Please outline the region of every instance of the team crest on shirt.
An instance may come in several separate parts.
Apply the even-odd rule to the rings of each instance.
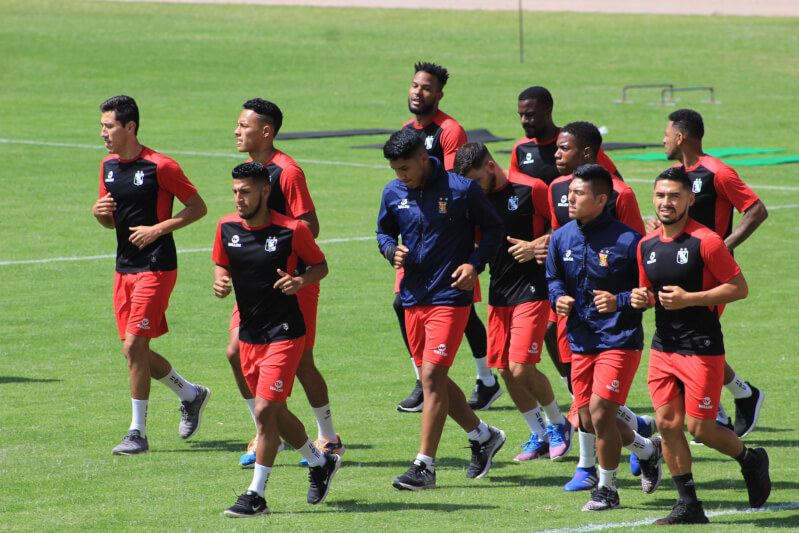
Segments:
[[[701,178],[697,178],[693,181],[692,186],[692,192],[696,194],[700,193],[702,189],[702,180]]]
[[[399,209],[409,209],[410,207],[409,203],[407,198],[402,198],[404,199],[400,200],[399,205],[396,207]]]
[[[568,249],[563,256],[563,261],[569,261],[573,262],[574,260],[573,256],[572,258],[572,253],[571,249]]]
[[[425,146],[426,150],[430,150],[434,147],[435,137],[433,136],[427,136],[425,139]]]
[[[677,251],[677,256],[676,260],[678,264],[687,264],[688,262],[689,253],[687,248],[680,248],[678,252]]]
[[[140,170],[135,173],[133,181],[134,185],[139,186],[143,185],[145,172]]]
[[[600,266],[606,267],[608,266],[608,262],[609,250],[607,249],[601,249],[598,255],[599,263]]]
[[[563,194],[560,199],[559,204],[558,202],[558,207],[568,207],[568,198],[566,194]]]
[[[524,165],[531,164],[535,163],[532,153],[527,153],[525,156],[525,160],[521,163]]]
[[[229,247],[241,248],[240,238],[238,235],[235,235],[231,236],[230,240],[227,245]]]
[[[519,205],[519,199],[518,197],[514,195],[508,199],[508,210],[511,211],[515,211],[518,209]]]
[[[648,265],[656,263],[656,255],[655,251],[652,251],[647,262]]]
[[[104,181],[108,183],[110,182],[114,182],[114,174],[113,170],[109,170],[104,180]]]
[[[448,356],[447,351],[447,347],[446,345],[442,343],[437,348],[433,350],[434,353],[442,357],[446,357]]]
[[[278,239],[276,237],[272,236],[266,239],[265,247],[265,251],[268,252],[272,252],[276,251]]]
[[[441,214],[446,214],[448,213],[447,206],[448,202],[448,198],[439,198],[438,205],[438,212]]]

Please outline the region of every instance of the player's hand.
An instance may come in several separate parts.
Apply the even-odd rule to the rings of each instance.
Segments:
[[[678,310],[689,306],[688,293],[679,286],[663,286],[661,291],[658,292],[658,296],[662,306],[667,310]]]
[[[112,216],[116,209],[117,205],[110,192],[97,200],[93,206],[92,210],[94,217],[105,217]]]
[[[539,264],[545,264],[548,253],[548,249],[551,236],[550,234],[546,234],[533,241],[535,248],[534,250],[536,262]]]
[[[560,297],[556,302],[555,310],[557,315],[565,317],[569,315],[573,307],[575,300],[573,297],[566,295]]]
[[[616,298],[616,296],[610,292],[598,290],[594,290],[593,292],[595,296],[593,301],[597,308],[598,312],[603,313],[611,313],[616,312],[618,308]]]
[[[524,263],[529,261],[535,259],[535,246],[534,242],[525,241],[508,236],[506,237],[507,241],[513,245],[508,248],[508,252],[514,259],[514,260],[520,263]]]
[[[292,276],[278,268],[277,272],[281,277],[274,283],[273,288],[280,290],[285,294],[290,295],[296,294],[296,293],[302,286],[302,278],[298,277]]]
[[[152,243],[161,236],[161,231],[155,226],[137,226],[128,228],[132,232],[128,240],[135,246],[141,249]]]
[[[231,279],[229,276],[223,276],[214,281],[213,290],[215,295],[219,298],[224,298],[230,294],[232,290],[232,287],[230,283]]]
[[[645,229],[647,234],[657,229],[662,225],[660,221],[657,217],[652,217],[647,219],[645,223]]]
[[[466,291],[472,290],[477,282],[478,276],[477,272],[473,265],[465,263],[455,269],[451,277],[455,279],[455,282],[451,284],[451,287]]]
[[[392,261],[392,265],[395,269],[399,269],[404,267],[406,258],[409,252],[409,250],[404,244],[398,245],[396,250]]]
[[[631,306],[636,309],[640,309],[644,310],[654,306],[654,295],[645,287],[641,287],[637,288],[633,288],[631,292]]]

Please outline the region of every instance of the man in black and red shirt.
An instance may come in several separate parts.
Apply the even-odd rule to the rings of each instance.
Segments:
[[[149,448],[146,432],[146,419],[149,401],[151,378],[156,379],[172,390],[181,400],[182,419],[179,428],[181,438],[189,438],[198,430],[202,414],[211,393],[207,388],[187,382],[166,359],[150,348],[150,340],[168,332],[165,314],[177,276],[177,257],[172,233],[206,215],[206,207],[200,195],[175,161],[141,145],[138,140],[139,110],[133,98],[122,95],[107,99],[101,106],[101,136],[110,155],[103,160],[100,175],[99,198],[93,207],[93,214],[101,225],[117,232],[117,253],[114,289],[114,306],[117,325],[125,356],[128,362],[132,404],[132,420],[128,433],[111,453],[128,455],[146,452]],[[186,207],[173,216],[171,208],[175,196]]]
[[[247,162],[233,169],[233,191],[237,212],[223,217],[219,222],[213,248],[215,296],[223,299],[234,289],[239,312],[239,349],[242,373],[255,400],[257,430],[256,459],[252,481],[248,489],[224,514],[233,517],[245,517],[269,513],[264,496],[266,483],[271,472],[281,436],[303,455],[310,468],[307,502],[313,504],[321,503],[327,496],[332,478],[340,466],[339,455],[323,453],[309,438],[301,421],[287,409],[286,400],[290,396],[295,375],[305,348],[306,324],[296,295],[302,288],[319,282],[328,272],[326,261],[307,227],[301,222],[269,209],[270,175],[266,166],[256,162]],[[309,267],[295,275],[301,262]]]
[[[695,201],[689,210],[689,216],[722,236],[726,248],[731,252],[754,232],[768,216],[766,207],[753,191],[744,183],[733,169],[718,159],[704,153],[702,147],[704,132],[703,119],[698,112],[688,109],[682,109],[671,112],[663,141],[668,159],[678,161],[675,166],[683,166],[691,180]],[[764,393],[739,377],[729,364],[725,363],[725,388],[734,396],[736,409],[733,425],[720,403],[717,421],[721,424],[732,427],[739,437],[744,437],[754,428],[764,399]],[[732,229],[733,209],[743,213],[736,227]],[[647,221],[647,230],[651,231],[660,225],[656,217]]]
[[[720,306],[747,297],[748,289],[744,276],[719,235],[687,216],[695,197],[690,179],[682,167],[673,167],[660,174],[655,182],[653,202],[661,227],[640,241],[638,251],[640,287],[633,289],[630,302],[637,310],[655,306],[656,329],[651,345],[648,384],[662,441],[663,456],[672,475],[679,497],[671,513],[655,524],[708,523],[701,504],[697,497],[691,470],[691,452],[684,434],[685,424],[690,433],[705,444],[738,461],[747,486],[750,507],[760,507],[765,503],[771,491],[768,454],[762,448],[748,449],[733,431],[715,422],[724,376],[725,351],[719,318]]]
[[[457,151],[468,140],[465,131],[457,121],[439,109],[439,104],[444,95],[443,89],[450,77],[447,69],[433,63],[419,62],[414,65],[415,73],[409,89],[408,108],[415,117],[403,124],[402,129],[415,132],[423,140],[427,154],[440,160],[446,170],[452,170]],[[477,380],[468,404],[475,410],[486,410],[501,395],[502,391],[496,378],[488,368],[486,356],[487,334],[484,326],[472,305],[464,335],[469,343],[477,370]],[[398,404],[398,410],[409,412],[422,411],[424,398],[418,371],[414,365],[417,380],[414,390],[407,398]],[[396,272],[395,283],[395,298],[393,305],[406,346],[410,352],[405,324],[404,312],[399,295],[399,285],[403,275],[403,269]],[[475,286],[475,302],[480,302],[480,288],[479,283]]]

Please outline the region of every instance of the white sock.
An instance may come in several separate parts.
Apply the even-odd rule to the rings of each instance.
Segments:
[[[645,460],[650,458],[655,451],[654,443],[649,439],[643,437],[636,432],[634,432],[634,439],[631,444],[624,446],[624,448],[636,454],[639,459]]]
[[[429,456],[419,453],[418,453],[414,461],[415,464],[424,465],[427,470],[432,473],[435,471],[435,464],[434,457]]]
[[[726,425],[729,421],[729,417],[726,413],[721,403],[719,403],[716,420],[721,423]]]
[[[579,457],[577,467],[588,469],[596,465],[596,456],[595,435],[578,429]]]
[[[569,377],[567,376],[561,376],[562,382],[563,380],[565,387],[566,385],[567,391],[569,388]]]
[[[412,357],[411,356],[410,361],[414,369],[417,381],[420,380],[419,371],[419,367],[417,367],[414,361],[414,358]]]
[[[250,412],[255,426],[256,432],[257,434],[257,418],[255,412],[255,398],[248,398],[250,399],[245,398],[244,400]]]
[[[173,367],[168,375],[158,380],[160,382],[166,386],[171,390],[183,401],[191,402],[196,398],[197,394],[195,386],[178,374],[176,370]]]
[[[620,405],[617,412],[617,419],[624,421],[633,431],[637,431],[638,427],[637,416],[629,408],[624,405]]]
[[[250,485],[247,490],[255,492],[263,498],[265,494],[265,487],[273,467],[268,467],[255,463],[253,477]]]
[[[335,431],[329,404],[321,407],[312,407],[312,410],[316,418],[318,429],[318,436],[323,439],[333,442],[337,442],[338,438]]]
[[[482,444],[489,440],[491,434],[487,426],[481,419],[476,429],[471,431],[467,433],[469,440],[476,441]]]
[[[306,461],[307,461],[310,467],[322,466],[326,463],[326,459],[323,453],[318,449],[310,438],[308,438],[307,442],[298,450]]]
[[[751,396],[753,392],[751,388],[747,383],[740,379],[736,373],[730,383],[724,385],[727,389],[732,395],[736,399],[747,398]]]
[[[532,433],[538,436],[539,440],[544,441],[546,433],[546,425],[542,416],[540,407],[538,406],[533,409],[521,414],[527,423]]]
[[[604,486],[609,488],[616,491],[616,485],[615,485],[617,474],[618,468],[611,470],[604,470],[600,466],[598,470],[599,474],[599,481],[598,486],[600,487]]]
[[[139,400],[132,398],[132,418],[129,430],[139,430],[140,436],[144,438],[146,435],[146,420],[149,400]]]
[[[496,377],[492,374],[491,370],[487,366],[487,355],[480,358],[474,357],[474,361],[476,366],[477,372],[477,379],[481,380],[485,386],[489,387],[493,387],[496,382]]]
[[[556,398],[548,405],[541,405],[546,415],[549,424],[565,424],[565,419],[560,411]]]

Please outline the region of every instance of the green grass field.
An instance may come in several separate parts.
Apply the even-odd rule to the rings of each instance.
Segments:
[[[235,522],[220,515],[251,480],[235,463],[253,434],[251,419],[237,392],[224,353],[231,302],[212,296],[210,249],[218,217],[232,210],[229,170],[243,158],[235,151],[233,132],[242,101],[257,95],[278,102],[286,116],[283,132],[397,127],[408,118],[406,97],[414,60],[442,62],[453,74],[441,106],[468,129],[485,127],[501,137],[520,138],[515,97],[527,85],[542,84],[554,93],[556,124],[585,119],[608,127],[607,141],[660,142],[669,109],[657,106],[658,90],[634,94],[635,105],[614,105],[623,84],[671,82],[678,86],[713,85],[721,105],[701,104],[699,94],[685,93],[681,105],[697,108],[706,119],[705,147],[774,147],[798,154],[799,19],[525,13],[525,63],[519,63],[516,13],[300,8],[61,1],[5,0],[0,5],[0,447],[0,530],[14,531],[534,531],[619,523],[628,532],[667,513],[677,496],[667,475],[657,493],[646,497],[623,464],[618,478],[623,509],[600,515],[579,512],[589,494],[561,492],[578,459],[574,449],[566,462],[513,463],[516,447],[528,433],[506,393],[483,418],[507,431],[508,441],[486,480],[466,481],[467,439],[453,422],[447,424],[437,460],[439,490],[417,493],[396,492],[390,480],[405,470],[419,447],[419,416],[394,410],[412,387],[411,371],[391,310],[393,274],[372,240],[381,189],[392,177],[379,150],[353,150],[352,145],[384,142],[385,136],[287,141],[278,146],[302,162],[317,207],[331,275],[323,281],[316,354],[330,387],[334,417],[348,450],[327,502],[316,508],[306,505],[307,474],[296,453],[280,454],[266,492],[273,516]],[[198,435],[186,443],[177,436],[178,402],[163,386],[153,385],[148,431],[152,453],[138,457],[113,457],[109,452],[124,434],[131,415],[126,368],[116,336],[111,299],[114,261],[104,256],[115,251],[114,234],[101,228],[91,215],[102,156],[98,104],[120,92],[135,96],[142,111],[140,141],[177,159],[209,205],[209,216],[177,234],[181,271],[168,314],[172,332],[152,344],[185,376],[214,391]],[[773,492],[766,511],[746,514],[746,491],[736,463],[709,449],[693,447],[695,479],[714,531],[785,530],[799,528],[799,483],[795,352],[799,282],[795,275],[799,198],[796,165],[742,168],[741,174],[770,208],[770,219],[735,253],[751,286],[749,299],[728,307],[724,320],[729,359],[741,375],[767,391],[761,420],[746,444],[766,447],[771,457]],[[666,163],[619,161],[620,169],[637,193],[643,213],[651,213],[651,181]],[[640,414],[653,412],[645,384],[646,351],[628,404]],[[465,347],[451,373],[465,389],[473,384],[473,364]],[[289,404],[315,436],[313,417],[299,385]],[[570,398],[547,361],[541,364],[564,407]],[[510,141],[488,146],[505,166]]]

